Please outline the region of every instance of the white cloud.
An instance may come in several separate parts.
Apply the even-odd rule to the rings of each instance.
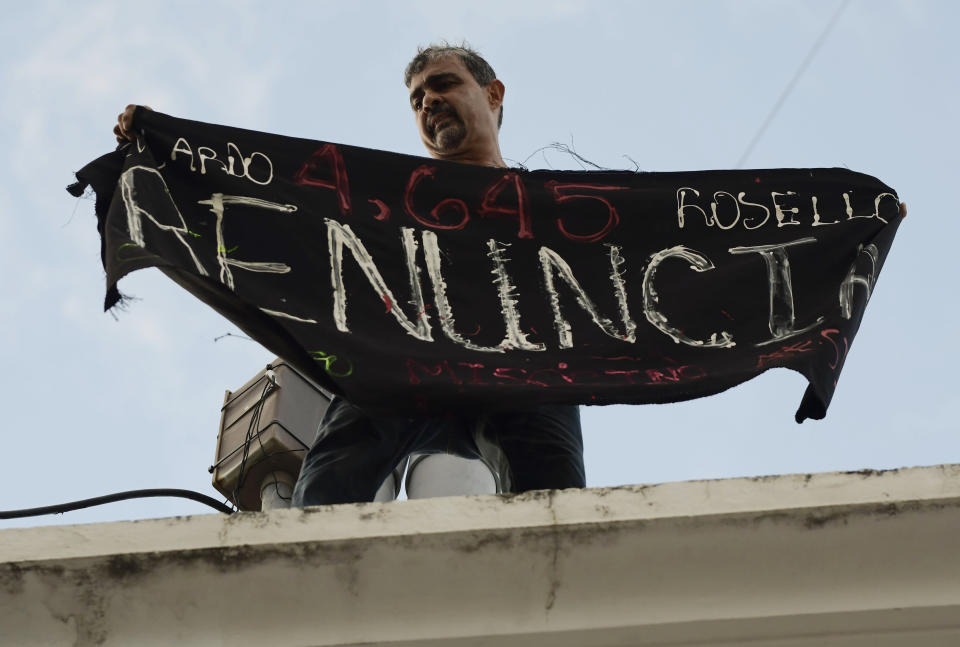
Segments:
[[[154,321],[150,319],[140,318],[133,322],[132,329],[135,335],[137,341],[150,347],[155,350],[165,350],[170,348],[170,339],[168,334]]]
[[[28,47],[7,60],[1,80],[6,88],[2,118],[15,138],[7,144],[10,160],[18,160],[15,170],[20,177],[36,176],[47,162],[38,152],[58,150],[62,141],[76,140],[78,134],[103,141],[105,150],[112,142],[110,131],[115,116],[129,102],[144,102],[169,113],[200,101],[240,106],[240,115],[254,123],[273,94],[277,66],[261,62],[259,49],[241,46],[248,39],[239,36],[255,29],[253,13],[228,13],[226,29],[208,29],[210,13],[217,15],[217,8],[206,4],[189,24],[173,8],[110,2],[65,4],[50,5],[27,21],[36,35]]]

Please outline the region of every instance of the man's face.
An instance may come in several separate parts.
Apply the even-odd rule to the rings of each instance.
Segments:
[[[410,103],[415,115],[421,138],[432,157],[456,159],[477,150],[485,150],[496,144],[498,135],[497,119],[502,98],[502,85],[497,80],[485,88],[480,86],[458,56],[450,55],[430,63],[419,73],[412,77],[410,85]]]

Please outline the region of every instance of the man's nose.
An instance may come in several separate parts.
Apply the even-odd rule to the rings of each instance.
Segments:
[[[438,106],[442,101],[442,97],[438,94],[427,91],[423,98],[423,105],[425,111],[429,112]]]

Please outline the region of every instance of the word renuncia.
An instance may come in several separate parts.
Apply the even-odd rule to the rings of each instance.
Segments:
[[[331,316],[337,330],[349,334],[348,291],[343,274],[346,250],[359,266],[370,288],[383,300],[387,312],[407,334],[423,342],[436,341],[426,294],[430,293],[442,336],[468,350],[490,353],[548,350],[545,343],[529,341],[522,325],[516,285],[509,271],[508,244],[492,238],[485,241],[490,267],[491,285],[496,292],[504,330],[504,337],[497,345],[478,345],[457,331],[453,308],[448,297],[440,243],[434,230],[400,227],[400,244],[404,259],[411,314],[405,313],[366,245],[348,224],[325,218],[333,306]],[[626,261],[619,246],[607,243],[602,253],[609,268],[609,284],[618,308],[612,316],[604,315],[577,279],[569,263],[556,250],[542,244],[536,253],[552,314],[557,348],[572,348],[575,343],[574,332],[565,312],[557,285],[564,284],[574,295],[576,303],[603,334],[630,345],[637,341],[637,324],[630,308],[622,267]],[[186,222],[167,192],[162,176],[155,170],[141,165],[126,169],[121,178],[122,194],[131,240],[140,247],[147,246],[143,226],[145,218],[185,247],[198,274],[209,278],[213,275],[192,247]],[[796,321],[789,254],[790,248],[816,243],[816,238],[802,237],[785,243],[732,247],[726,251],[732,256],[756,254],[762,262],[768,284],[768,325],[771,338],[753,343],[762,347],[802,334],[823,323],[823,316],[801,326]],[[641,311],[648,324],[678,344],[699,348],[732,348],[738,344],[731,332],[721,329],[702,339],[693,338],[672,324],[660,304],[655,275],[664,263],[682,261],[692,272],[703,273],[715,269],[714,260],[693,248],[677,245],[654,252],[645,261],[641,283]],[[224,225],[231,205],[282,217],[296,212],[298,207],[245,196],[215,194],[201,202],[215,215],[217,280],[235,292],[234,271],[287,274],[291,268],[282,261],[233,259],[224,245]],[[860,287],[868,300],[876,277],[877,249],[872,245],[863,248],[839,287],[838,297],[843,318],[852,317],[855,288]],[[165,194],[169,204],[163,206],[167,221],[144,208],[137,200],[138,190]],[[314,318],[262,307],[265,314],[304,324],[318,324]],[[856,269],[869,265],[866,274]]]

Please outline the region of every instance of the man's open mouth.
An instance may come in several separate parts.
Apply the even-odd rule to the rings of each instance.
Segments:
[[[444,112],[435,116],[429,121],[428,126],[435,134],[437,132],[442,128],[451,124],[455,117],[449,112]]]

